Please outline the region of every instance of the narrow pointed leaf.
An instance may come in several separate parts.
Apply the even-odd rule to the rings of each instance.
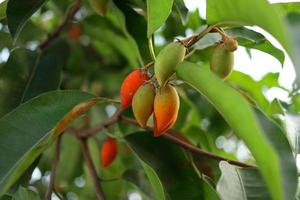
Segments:
[[[207,98],[220,113],[238,136],[244,140],[254,157],[270,192],[273,198],[278,200],[285,199],[292,199],[296,193],[297,183],[295,162],[288,142],[281,129],[275,125],[272,121],[268,120],[266,116],[259,111],[254,112],[253,110],[242,96],[236,91],[227,85],[205,67],[187,62],[183,62],[177,66],[177,76],[192,86]]]
[[[219,165],[222,173],[217,185],[217,192],[221,195],[223,200],[269,200],[271,199],[266,187],[260,174],[257,169],[249,168],[242,168],[236,167],[222,160]]]
[[[48,0],[25,0],[27,1],[21,0],[9,0],[7,6],[6,15],[7,13],[7,19],[9,30],[11,34],[14,39],[15,40],[23,27],[29,18]]]
[[[43,94],[28,101],[17,108],[0,119],[0,197],[3,195],[41,153],[53,142],[54,138],[51,134],[55,129],[56,126],[65,115],[76,105],[94,98],[94,96],[90,94],[78,91],[54,91]]]
[[[149,38],[166,20],[171,12],[173,4],[173,0],[166,0],[162,1],[158,0],[147,0],[147,23],[148,21],[147,34]]]
[[[160,180],[162,184],[164,191],[166,199],[178,200],[185,199],[193,200],[200,199],[204,199],[203,183],[205,184],[195,171],[187,157],[182,149],[178,145],[174,144],[162,137],[154,138],[151,132],[139,132],[130,135],[125,138],[127,142],[132,149],[138,156],[144,164],[148,167],[153,170]]]

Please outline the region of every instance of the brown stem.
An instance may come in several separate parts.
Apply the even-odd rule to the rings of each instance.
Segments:
[[[97,125],[89,129],[80,132],[73,128],[69,127],[69,128],[65,130],[68,131],[80,139],[85,139],[95,134],[112,125],[121,121],[125,123],[139,127],[138,123],[133,119],[122,116],[122,110],[118,110],[113,116],[109,118],[104,122]],[[220,161],[224,160],[231,164],[238,166],[245,167],[256,167],[256,166],[244,163],[226,158],[217,155],[209,152],[204,151],[195,146],[188,143],[174,136],[174,134],[181,134],[181,133],[172,129],[169,129],[163,136],[182,147],[191,152],[193,152],[201,156],[214,159]],[[146,129],[152,131],[153,131],[153,127],[147,126]]]
[[[191,152],[195,153],[203,157],[211,158],[220,161],[227,161],[228,163],[242,167],[256,167],[253,165],[248,164],[233,160],[222,157],[209,152],[204,151],[195,146],[184,141],[173,135],[176,134],[181,134],[181,133],[171,129],[167,131],[163,136],[171,141],[176,144]],[[139,126],[139,124],[133,119],[122,116],[121,115],[121,120],[122,122],[136,126]],[[146,127],[146,128],[151,131],[153,131],[153,128],[149,126]]]
[[[83,138],[79,140],[81,144],[83,153],[83,156],[89,171],[92,179],[93,184],[96,194],[98,200],[103,200],[105,199],[104,195],[99,179],[95,168],[88,148],[87,141],[85,138]]]
[[[62,30],[66,27],[69,22],[74,16],[79,9],[80,8],[81,0],[76,0],[69,8],[66,15],[65,16],[63,20],[56,28],[52,33],[50,33],[46,39],[40,43],[39,48],[42,49],[46,48],[50,43],[53,40],[59,36]]]
[[[89,129],[81,131],[77,136],[81,138],[87,138],[93,135],[98,132],[99,132],[108,127],[118,122],[121,115],[123,111],[122,110],[118,110],[114,115],[109,118],[104,122],[97,125]]]
[[[191,47],[193,45],[206,35],[207,33],[211,32],[214,28],[214,26],[207,26],[207,28],[203,30],[203,31],[198,34],[194,35],[183,40],[180,42],[183,42],[187,48]]]
[[[50,200],[51,198],[52,193],[54,190],[55,176],[57,167],[60,157],[61,139],[62,135],[60,135],[57,139],[55,148],[54,157],[52,161],[52,165],[51,169],[50,180],[48,188],[44,199],[46,200]]]

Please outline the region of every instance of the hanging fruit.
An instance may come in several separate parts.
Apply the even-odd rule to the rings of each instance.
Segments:
[[[106,138],[103,143],[101,149],[101,154],[102,164],[103,168],[105,168],[109,166],[115,159],[117,155],[118,152],[117,143],[116,139],[112,138]]]
[[[141,127],[146,127],[147,123],[147,122],[153,111],[153,106],[155,95],[155,86],[154,88],[153,84],[145,84],[141,86],[140,86],[138,90],[136,92],[133,98],[132,105],[133,112],[135,117],[137,121]]]
[[[175,71],[175,68],[177,64],[184,60],[186,49],[186,48],[182,43],[178,42],[174,42],[169,44],[160,51],[155,62],[154,67],[155,74],[159,85],[163,86],[165,83]]]
[[[159,136],[169,129],[175,124],[177,117],[180,103],[178,94],[175,88],[169,84],[168,84],[158,90],[155,97],[154,102],[154,136]]]
[[[121,98],[121,105],[122,109],[124,109],[131,105],[133,96],[137,90],[145,81],[149,79],[149,78],[146,72],[141,69],[138,69],[133,71],[129,74],[127,76],[124,80],[121,86],[121,90],[120,94]]]
[[[211,58],[210,65],[210,69],[217,75],[222,79],[226,79],[230,74],[232,72],[234,61],[234,56],[233,52],[229,51],[224,44],[225,43],[220,43],[222,44],[218,44],[214,49]]]

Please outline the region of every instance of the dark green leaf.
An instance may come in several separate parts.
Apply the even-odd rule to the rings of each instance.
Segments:
[[[289,2],[287,3],[281,3],[271,4],[277,9],[278,9],[283,16],[287,15],[287,14],[295,12],[300,13],[300,2]]]
[[[40,55],[35,52],[23,48],[13,50],[5,66],[0,69],[0,78],[1,82],[0,87],[0,91],[3,96],[0,100],[0,117],[27,100],[44,92],[58,89],[61,81],[61,70],[68,56],[68,47],[66,43],[61,41],[57,41],[53,43]]]
[[[18,37],[18,35],[26,22],[47,0],[25,0],[27,1],[19,0],[9,0],[6,11],[7,19],[9,30],[14,40]]]
[[[271,199],[266,187],[260,174],[257,169],[249,168],[241,168],[235,167],[224,161],[221,161],[219,165],[222,173],[217,185],[217,190],[222,197],[223,200],[269,200]]]
[[[18,190],[14,195],[12,199],[13,200],[40,200],[40,198],[39,194],[21,186],[20,186]]]
[[[61,81],[61,71],[68,57],[69,53],[69,49],[67,43],[61,40],[55,41],[46,49],[42,53],[36,65],[32,71],[31,70],[30,76],[26,84],[26,87],[22,98],[22,102],[26,101],[33,97],[45,92],[58,89]]]
[[[151,186],[147,180],[147,178],[146,174],[142,171],[140,170],[128,169],[123,173],[122,178],[134,184],[135,185],[151,199],[154,199],[154,195],[152,190],[151,187]]]
[[[6,11],[8,0],[4,0],[4,1],[0,3],[0,20],[6,17]]]
[[[207,0],[207,8],[206,12],[207,18],[207,22],[210,24],[226,24],[253,25],[257,25],[264,29],[274,36],[282,45],[287,51],[287,52],[291,53],[291,48],[289,39],[287,35],[283,21],[280,16],[276,9],[265,0],[238,0],[240,1],[224,0],[221,1],[217,0]]]
[[[281,129],[260,112],[255,113],[240,94],[227,85],[205,67],[186,62],[183,62],[177,66],[177,76],[195,88],[209,100],[221,114],[237,135],[242,138],[252,153],[259,167],[265,181],[271,194],[274,199],[293,199],[296,192],[297,180],[295,162],[289,145]],[[259,118],[261,123],[256,120]]]
[[[0,117],[2,116],[16,107],[22,102],[23,95],[25,88],[26,84],[30,78],[31,71],[32,71],[37,61],[38,57],[38,53],[25,49],[19,48],[12,51],[9,58],[7,62],[0,70],[0,81],[1,79],[0,90],[1,95],[0,102]]]
[[[175,11],[178,12],[179,15],[181,19],[183,24],[186,24],[188,17],[188,11],[189,11],[185,5],[184,1],[182,0],[174,0],[174,3]]]
[[[149,38],[166,20],[171,12],[173,4],[173,0],[166,0],[162,1],[158,0],[147,0],[147,19],[148,23],[147,34]]]
[[[203,188],[202,186],[203,182],[197,174],[181,148],[162,137],[157,138],[153,137],[152,133],[146,132],[138,132],[130,135],[125,138],[129,145],[144,163],[151,169],[156,173],[162,184],[166,198],[175,200],[178,199],[187,199],[191,200],[196,199],[203,199]]]
[[[297,76],[296,81],[299,88],[300,82],[300,56],[299,58],[300,52],[300,36],[299,38],[300,30],[300,14],[296,13],[290,13],[286,18],[288,22],[289,27],[289,31],[290,33],[293,46],[293,50],[292,59],[293,60],[296,73]]]
[[[285,121],[285,128],[287,133],[287,137],[289,138],[290,143],[293,148],[295,153],[298,154],[300,153],[300,115],[298,114],[286,113],[284,123]]]
[[[59,121],[61,119],[76,105],[95,97],[92,95],[77,91],[54,91],[52,92],[46,93],[30,100],[20,106],[0,119],[0,135],[1,139],[0,144],[0,196],[2,196],[22,174],[39,155],[51,144],[54,139],[51,134]]]

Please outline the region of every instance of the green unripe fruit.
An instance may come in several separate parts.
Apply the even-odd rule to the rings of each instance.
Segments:
[[[210,69],[217,75],[222,79],[224,79],[228,77],[232,71],[234,62],[234,56],[233,52],[227,50],[227,48],[222,44],[218,44],[213,51],[210,64]]]
[[[175,42],[169,44],[160,51],[155,62],[154,69],[157,80],[160,86],[163,86],[165,83],[169,78],[175,71],[176,65],[184,60],[184,58],[186,50],[185,46],[179,42]]]
[[[141,127],[146,127],[147,123],[147,122],[153,111],[153,106],[155,95],[155,89],[153,85],[151,84],[145,84],[139,87],[139,88],[134,95],[132,102],[132,107],[134,115],[137,121]]]

